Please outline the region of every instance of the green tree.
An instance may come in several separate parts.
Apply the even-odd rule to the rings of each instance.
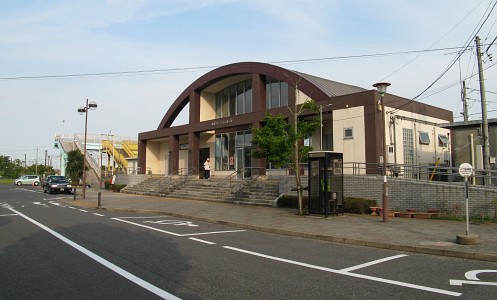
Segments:
[[[74,150],[67,153],[67,163],[65,171],[66,177],[69,177],[74,184],[80,183],[79,182],[82,177],[83,171],[83,163],[84,165],[83,154],[78,150]]]
[[[296,180],[299,209],[299,214],[303,215],[302,186],[300,172],[300,164],[307,159],[308,152],[312,150],[312,147],[299,145],[303,140],[312,136],[320,126],[320,121],[319,117],[301,118],[302,114],[307,111],[318,112],[319,108],[313,100],[308,100],[298,106],[297,104],[293,110],[289,108],[293,120],[287,121],[286,117],[280,114],[276,116],[269,114],[265,115],[263,128],[252,128],[253,136],[252,144],[254,148],[252,152],[254,157],[259,158],[265,158],[277,167],[277,168],[287,166],[295,172]]]

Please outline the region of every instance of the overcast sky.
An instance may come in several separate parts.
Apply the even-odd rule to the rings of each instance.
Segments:
[[[472,119],[481,119],[481,110],[478,77],[470,75],[477,73],[474,36],[481,36],[484,52],[497,36],[497,9],[491,12],[496,0],[432,0],[428,1],[388,0],[322,0],[271,0],[182,0],[32,1],[0,1],[0,154],[24,160],[24,154],[31,161],[36,158],[36,148],[42,161],[45,149],[52,156],[58,155],[58,150],[53,148],[54,135],[61,134],[84,133],[84,117],[77,113],[77,108],[84,105],[86,99],[97,102],[99,108],[89,113],[89,134],[109,133],[136,139],[139,132],[155,130],[169,107],[181,92],[199,77],[218,66],[245,61],[272,63],[286,68],[373,90],[372,84],[381,81],[391,82],[389,93],[411,99],[419,95],[453,64],[443,77],[416,100],[453,111],[456,122],[461,120],[462,105],[460,78],[467,78],[470,113]],[[485,53],[485,73],[489,118],[497,117],[497,68]],[[497,45],[493,45],[487,53],[497,55]],[[468,46],[464,54],[457,60],[458,52]],[[187,122],[186,114],[176,124]]]

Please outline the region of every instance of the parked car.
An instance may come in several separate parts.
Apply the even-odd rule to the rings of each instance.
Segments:
[[[40,177],[37,175],[24,175],[14,180],[14,184],[19,186],[22,185],[33,185],[37,186],[40,185]]]
[[[43,192],[51,194],[56,192],[70,194],[72,193],[72,186],[64,176],[52,175],[51,176],[47,176],[43,185]]]

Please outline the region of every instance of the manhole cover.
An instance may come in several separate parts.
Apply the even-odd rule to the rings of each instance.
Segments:
[[[448,247],[456,245],[455,243],[449,242],[421,242],[420,244],[427,246],[433,246]]]

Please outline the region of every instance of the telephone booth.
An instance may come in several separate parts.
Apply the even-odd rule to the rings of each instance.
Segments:
[[[342,209],[343,201],[343,153],[328,151],[313,151],[308,154],[309,177],[308,191],[309,207],[309,214],[322,214],[326,215],[343,213]]]

